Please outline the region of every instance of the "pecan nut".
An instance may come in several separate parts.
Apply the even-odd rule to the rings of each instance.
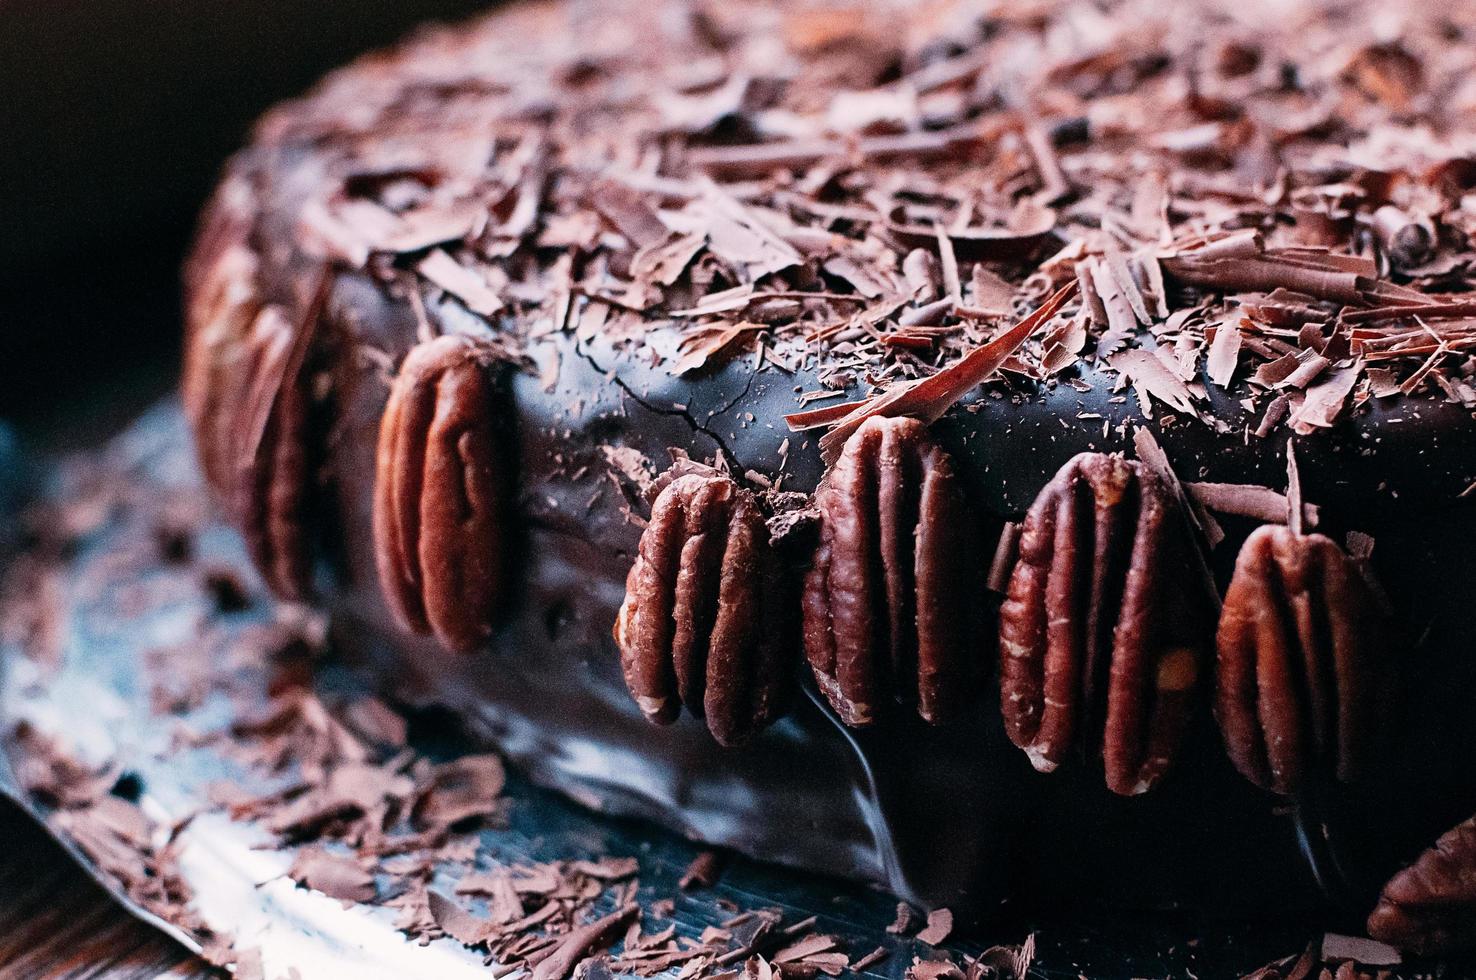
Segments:
[[[1422,956],[1441,955],[1476,947],[1476,816],[1443,834],[1431,849],[1426,850],[1413,864],[1397,873],[1385,886],[1375,908],[1367,920],[1368,935]]]
[[[469,652],[484,644],[493,629],[505,579],[508,455],[495,399],[494,349],[464,335],[445,335],[420,344],[407,355],[394,382],[381,423],[377,451],[373,519],[375,554],[383,593],[402,626],[415,632],[432,634],[450,651]]]
[[[182,402],[192,429],[201,466],[209,486],[226,499],[235,481],[234,433],[239,429],[238,406],[227,403],[227,395],[240,389],[237,382],[248,369],[252,351],[249,339],[264,303],[257,288],[258,260],[254,252],[240,244],[223,249],[199,266],[199,278],[194,281],[187,310],[188,327],[181,383]]]
[[[691,473],[676,478],[659,493],[627,579],[627,593],[613,626],[625,680],[643,714],[657,724],[671,724],[684,704],[693,715],[703,719],[714,738],[725,747],[744,743],[780,715],[786,705],[791,673],[784,656],[787,641],[778,602],[780,570],[763,516],[754,495],[722,475]]]
[[[1266,525],[1253,532],[1241,548],[1224,603],[1218,631],[1216,713],[1229,755],[1237,768],[1257,785],[1284,794],[1295,792],[1314,771],[1330,771],[1346,783],[1364,773],[1386,730],[1388,688],[1384,619],[1379,602],[1351,559],[1330,539],[1320,534],[1301,534],[1285,526]]]
[[[871,417],[852,435],[815,497],[821,535],[803,588],[803,641],[818,686],[845,725],[862,726],[875,722],[885,698],[914,703],[920,716],[934,724],[956,716],[974,695],[974,662],[967,646],[980,595],[973,589],[963,496],[948,453],[937,446],[922,423],[915,419]]]
[[[282,307],[267,304],[257,314],[244,347],[245,358],[234,389],[228,389],[219,411],[235,431],[222,439],[231,452],[235,471],[227,474],[227,495],[250,554],[267,585],[281,598],[300,601],[311,593],[315,539],[320,522],[314,519],[322,499],[318,479],[326,453],[326,421],[322,416],[324,395],[319,384],[318,310],[314,304],[301,324],[292,322]]]
[[[240,467],[240,436],[244,406],[240,403],[250,385],[243,382],[254,373],[259,351],[251,338],[266,302],[260,287],[261,259],[251,245],[258,209],[252,182],[243,175],[232,175],[222,182],[208,206],[184,273],[187,290],[185,311],[186,330],[181,387],[183,407],[190,422],[201,467],[210,488],[227,508],[235,508]]]
[[[317,479],[324,457],[323,410],[327,387],[319,384],[324,358],[318,321],[329,280],[321,272],[299,323],[281,306],[266,302],[259,287],[260,259],[248,244],[254,212],[249,185],[234,179],[221,186],[188,266],[187,334],[181,395],[205,478],[241,530],[251,556],[267,585],[281,598],[305,599],[312,583],[314,522],[308,514],[321,501]]]
[[[1039,771],[1051,772],[1076,749],[1100,746],[1108,788],[1131,796],[1149,790],[1172,765],[1192,716],[1200,666],[1210,648],[1213,619],[1207,596],[1190,570],[1193,544],[1176,512],[1177,500],[1152,468],[1114,456],[1086,452],[1070,460],[1038,495],[1020,531],[1019,552],[1000,614],[1001,700],[1007,734]]]

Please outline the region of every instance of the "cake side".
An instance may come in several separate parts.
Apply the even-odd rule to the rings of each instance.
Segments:
[[[442,693],[456,688],[504,739],[521,724],[524,760],[548,780],[762,854],[878,879],[925,900],[1002,884],[1008,855],[1026,853],[1060,886],[1126,877],[1153,902],[1187,892],[1182,854],[1258,826],[1210,865],[1293,862],[1299,828],[1321,886],[1353,888],[1476,809],[1473,782],[1450,761],[1468,741],[1458,621],[1475,449],[1466,343],[1463,107],[1457,25],[1411,21],[1397,40],[1354,45],[1318,11],[1263,31],[1208,6],[1174,24],[1127,4],[1107,45],[1097,13],[1067,5],[1011,20],[967,10],[756,8],[733,20],[710,8],[524,7],[360,63],[266,120],[227,176],[191,267],[186,395],[207,470],[278,592],[312,595],[314,568],[331,569],[325,597],[373,632],[389,628]],[[763,804],[787,791],[757,774],[795,748],[840,757],[803,811],[842,811],[831,844],[781,846],[787,820]],[[395,430],[380,421],[409,351],[449,333],[474,348],[497,393],[451,372],[404,392]],[[584,696],[618,720],[540,741],[558,707]],[[622,746],[651,772],[617,777],[569,757],[574,744]],[[950,837],[964,841],[970,881],[906,864]],[[1304,841],[1323,823],[1325,837],[1383,839],[1360,870]],[[920,818],[945,793],[975,819],[961,834]],[[453,642],[413,642],[384,605],[398,594],[399,621]],[[679,704],[707,719],[663,731],[637,725],[674,720]],[[438,651],[483,634],[491,649],[465,657]],[[1294,800],[1298,829],[1251,780]],[[922,757],[932,797],[900,784]],[[691,775],[752,763],[735,785]],[[1029,821],[1067,847],[1021,844]],[[508,533],[460,535],[468,516]],[[816,683],[787,691],[803,657]],[[753,806],[693,805],[704,791]],[[705,729],[747,748],[710,750]],[[757,734],[786,697],[794,713]],[[483,587],[518,568],[496,600]],[[575,23],[580,46],[553,40]]]

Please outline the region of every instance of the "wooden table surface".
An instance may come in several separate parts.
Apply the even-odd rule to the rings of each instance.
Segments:
[[[173,942],[123,912],[103,889],[74,865],[65,852],[9,801],[0,801],[0,884],[0,977],[4,980],[138,980],[161,977],[177,980],[224,977]]]

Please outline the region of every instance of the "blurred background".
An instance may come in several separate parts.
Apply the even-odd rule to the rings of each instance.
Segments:
[[[252,120],[273,102],[300,92],[326,71],[366,50],[389,43],[422,21],[457,18],[491,4],[483,0],[0,0],[0,383],[0,419],[15,427],[27,443],[66,448],[91,445],[173,384],[179,342],[178,268],[199,211],[225,158],[246,139]]]
[[[246,140],[252,120],[272,103],[305,90],[320,75],[361,52],[392,42],[421,21],[454,19],[491,4],[482,0],[0,0],[0,522],[13,510],[30,461],[42,452],[94,447],[175,384],[179,347],[179,267],[200,209],[226,157]],[[0,976],[22,978],[106,977],[112,979],[216,976],[173,944],[125,916],[27,817],[0,801],[0,837],[11,844],[0,852]],[[0,547],[13,542],[11,533],[0,533]]]

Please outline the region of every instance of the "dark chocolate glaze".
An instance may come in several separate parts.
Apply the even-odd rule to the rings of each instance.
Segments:
[[[723,749],[690,717],[666,729],[645,722],[625,689],[610,631],[641,530],[627,515],[644,507],[632,488],[621,494],[604,449],[627,446],[660,466],[673,446],[700,460],[723,454],[735,468],[776,476],[779,445],[789,439],[785,488],[811,491],[823,470],[813,438],[788,433],[781,420],[809,379],[736,361],[708,377],[676,379],[596,342],[587,347],[565,334],[540,345],[538,356],[560,358],[553,389],[530,373],[509,373],[509,420],[520,448],[521,589],[490,651],[468,658],[397,629],[380,596],[372,558],[370,512],[376,432],[388,382],[361,359],[344,358],[338,385],[340,413],[332,457],[344,528],[342,566],[330,597],[342,640],[401,695],[450,705],[537,779],[599,810],[647,817],[690,836],[781,863],[871,881],[918,903],[984,910],[1007,894],[1042,903],[1106,902],[1131,907],[1190,906],[1236,912],[1312,906],[1345,897],[1362,906],[1386,873],[1476,806],[1476,778],[1462,759],[1476,737],[1468,693],[1476,682],[1462,631],[1463,599],[1476,533],[1471,509],[1456,499],[1476,452],[1476,433],[1463,412],[1427,402],[1380,405],[1325,436],[1297,441],[1307,498],[1322,505],[1324,530],[1364,530],[1376,536],[1375,565],[1401,623],[1402,723],[1389,763],[1366,787],[1332,789],[1295,807],[1248,784],[1227,762],[1206,705],[1178,766],[1154,792],[1127,800],[1105,790],[1098,764],[1086,758],[1051,775],[1036,774],[1003,735],[992,678],[993,632],[977,638],[986,681],[968,722],[934,729],[902,711],[861,732],[843,728],[809,686],[790,716],[741,749]],[[982,393],[934,428],[966,478],[971,507],[1016,519],[1055,470],[1081,450],[1131,452],[1136,407],[1109,391],[1110,379],[1087,371],[1088,392],[1065,384],[1008,395]],[[1278,444],[1244,436],[1231,405],[1229,434],[1194,421],[1154,431],[1185,478],[1283,485],[1285,463]],[[412,313],[366,276],[339,278],[330,307],[335,324],[357,342],[403,357],[416,336]],[[1229,521],[1230,536],[1212,556],[1222,582],[1248,526]],[[477,329],[468,313],[451,300],[429,312],[446,329]],[[1108,423],[1080,421],[1078,412],[1100,413]]]
[[[1041,776],[1002,733],[993,667],[997,652],[992,626],[976,637],[982,687],[966,721],[933,729],[902,710],[859,732],[842,727],[808,684],[789,715],[742,749],[723,749],[690,717],[664,729],[647,724],[625,689],[611,632],[648,503],[609,452],[661,472],[675,451],[808,494],[824,473],[815,434],[791,434],[782,419],[823,382],[810,365],[790,373],[737,355],[701,374],[676,377],[654,352],[670,337],[669,305],[645,320],[644,342],[553,329],[533,338],[526,318],[492,324],[410,274],[416,255],[360,259],[314,250],[301,231],[306,206],[359,172],[394,172],[402,156],[435,169],[435,140],[475,142],[483,120],[556,119],[561,138],[589,137],[593,147],[559,162],[566,197],[582,208],[587,163],[610,164],[602,139],[651,121],[625,116],[631,73],[614,71],[601,104],[582,89],[597,63],[563,64],[554,8],[523,7],[523,16],[558,42],[534,47],[557,64],[524,72],[501,27],[489,21],[463,45],[449,36],[417,53],[403,78],[393,58],[367,62],[335,79],[317,96],[273,114],[230,174],[249,189],[249,246],[262,261],[255,285],[262,299],[301,312],[303,287],[325,263],[334,271],[321,335],[334,343],[333,425],[328,454],[337,525],[322,590],[342,644],[398,696],[448,704],[539,781],[603,811],[646,817],[690,836],[777,862],[876,883],[911,901],[985,912],[1007,895],[1056,909],[1087,901],[1136,908],[1182,905],[1241,913],[1346,903],[1362,918],[1380,881],[1476,808],[1476,775],[1466,758],[1476,741],[1476,665],[1464,629],[1476,539],[1476,505],[1462,495],[1476,478],[1476,429],[1467,410],[1434,397],[1369,399],[1336,425],[1295,442],[1305,497],[1322,507],[1321,529],[1335,538],[1354,530],[1374,535],[1373,569],[1390,598],[1397,630],[1399,721],[1388,759],[1358,787],[1321,787],[1292,802],[1259,791],[1230,767],[1206,701],[1175,768],[1151,793],[1129,799],[1111,795],[1090,756]],[[505,332],[534,367],[508,371],[504,397],[486,409],[505,419],[516,454],[517,591],[487,651],[458,657],[396,626],[377,585],[370,514],[377,432],[392,370],[424,331]],[[1119,376],[1082,362],[1046,384],[995,378],[948,411],[931,430],[953,459],[980,527],[1021,516],[1044,484],[1079,451],[1133,453],[1135,428],[1152,429],[1181,479],[1286,486],[1286,428],[1262,440],[1237,391],[1207,383],[1206,419],[1149,419]],[[1222,588],[1250,522],[1226,519],[1227,537],[1209,557]],[[566,79],[563,109],[537,86],[545,75]],[[994,543],[959,539],[987,564]],[[632,42],[623,55],[656,61],[650,46]],[[426,323],[419,323],[405,291],[425,299]],[[985,591],[977,601],[992,612],[999,598]],[[796,637],[793,669],[804,675]]]

